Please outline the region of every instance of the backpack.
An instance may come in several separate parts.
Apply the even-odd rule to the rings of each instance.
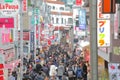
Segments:
[[[76,77],[78,78],[82,78],[83,74],[83,70],[80,68],[78,68],[76,72]]]
[[[37,75],[37,73],[35,71],[31,71],[29,74],[29,75],[33,80]]]
[[[44,78],[40,75],[38,74],[35,78],[34,80],[44,80]]]

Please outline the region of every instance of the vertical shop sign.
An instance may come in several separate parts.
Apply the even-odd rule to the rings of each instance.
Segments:
[[[102,0],[98,0],[97,3],[97,20],[98,18],[97,23],[97,39],[98,41],[97,40],[98,47],[109,47],[110,45],[110,14],[102,14]]]
[[[27,11],[27,0],[23,0],[22,3],[22,9],[23,13],[26,13]]]
[[[84,30],[86,29],[86,10],[84,9],[80,9],[79,12],[79,29]]]
[[[30,35],[30,52],[33,53],[34,51],[34,32],[31,32]]]

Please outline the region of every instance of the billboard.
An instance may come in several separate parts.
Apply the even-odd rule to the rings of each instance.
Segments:
[[[79,16],[79,29],[81,30],[85,30],[86,28],[86,10],[84,9],[80,9],[78,14]]]
[[[14,28],[14,18],[0,18],[0,28],[3,28],[3,26],[6,28]]]
[[[109,47],[110,45],[110,14],[102,14],[102,9],[101,11],[102,7],[102,0],[98,0],[97,3],[97,41],[98,47]]]
[[[5,0],[1,0],[0,3],[0,11],[2,15],[7,16],[14,16],[19,13],[20,7],[19,1],[17,0],[12,1],[8,0],[10,1],[7,0],[3,1]]]

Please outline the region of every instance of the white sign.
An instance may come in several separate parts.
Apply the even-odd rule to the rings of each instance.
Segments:
[[[110,20],[98,20],[97,23],[97,33],[98,41],[98,45],[99,47],[110,46]]]
[[[20,7],[19,2],[16,0],[12,1],[14,2],[8,3],[3,2],[4,0],[0,2],[0,13],[5,16],[16,16],[14,15],[18,14]]]
[[[102,0],[98,0],[97,3],[97,20],[98,18],[97,23],[97,41],[98,47],[106,47],[110,46],[110,14],[102,14]]]

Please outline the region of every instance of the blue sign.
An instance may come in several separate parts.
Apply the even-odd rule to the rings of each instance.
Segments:
[[[86,29],[86,10],[84,9],[80,9],[79,12],[79,29],[84,30]]]
[[[34,32],[30,32],[30,51],[33,55],[34,53]]]

